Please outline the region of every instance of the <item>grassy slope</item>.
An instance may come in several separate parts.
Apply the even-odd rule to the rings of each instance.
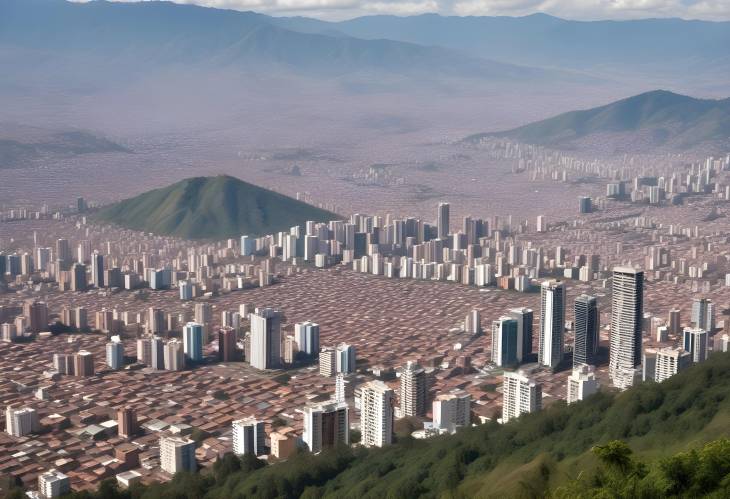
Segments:
[[[194,239],[199,238],[223,238],[244,234],[261,235],[288,229],[293,226],[304,224],[307,220],[326,221],[339,218],[336,214],[323,210],[280,194],[267,190],[228,176],[189,178],[167,187],[150,191],[133,198],[103,208],[95,215],[99,220],[113,223],[137,230]]]
[[[645,129],[663,130],[658,137],[663,140],[671,139],[676,141],[683,147],[692,147],[705,141],[726,140],[730,137],[730,99],[718,100],[697,99],[664,91],[653,91],[615,102],[602,107],[570,112],[510,130],[493,134],[482,134],[466,138],[472,141],[487,135],[512,138],[522,142],[546,145],[554,145],[595,133],[634,131]]]

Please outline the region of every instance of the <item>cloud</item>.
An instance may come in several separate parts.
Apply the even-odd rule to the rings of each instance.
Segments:
[[[653,17],[678,17],[687,19],[730,20],[730,0],[173,0],[179,3],[194,4],[210,7],[240,10],[252,10],[273,15],[296,15],[304,12],[309,16],[327,19],[340,19],[372,14],[412,15],[426,13],[437,13],[445,15],[475,16],[484,15],[526,15],[542,12],[569,19],[587,20],[610,19],[633,19]]]

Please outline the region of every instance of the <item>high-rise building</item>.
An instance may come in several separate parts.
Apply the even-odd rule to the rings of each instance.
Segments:
[[[203,327],[201,324],[194,322],[188,322],[183,329],[183,338],[184,352],[187,359],[195,362],[199,362],[203,360]]]
[[[250,454],[256,456],[263,455],[266,453],[265,444],[264,422],[251,417],[233,421],[232,426],[232,436],[233,450],[236,455]]]
[[[539,364],[551,368],[555,368],[562,362],[564,346],[565,304],[565,288],[563,283],[553,280],[549,280],[542,283],[541,288],[541,315],[538,358]]]
[[[335,376],[337,363],[336,360],[336,349],[329,347],[325,347],[320,351],[319,358],[320,375],[327,377],[331,377]]]
[[[162,334],[165,330],[165,315],[163,310],[155,307],[151,307],[148,309],[147,326],[147,331],[152,334]]]
[[[481,317],[480,310],[474,309],[466,316],[465,321],[465,332],[474,335],[478,335],[482,334]]]
[[[75,376],[80,377],[84,377],[93,376],[95,372],[94,365],[94,357],[91,352],[84,350],[79,350],[74,356],[74,368]]]
[[[162,338],[158,336],[154,336],[149,339],[150,351],[150,360],[148,365],[152,368],[156,370],[165,370],[164,351],[164,343]]]
[[[527,357],[532,354],[533,332],[533,310],[528,308],[516,308],[509,311],[509,315],[517,321],[518,340],[517,343],[517,361],[521,363],[525,361]]]
[[[23,314],[28,320],[28,330],[34,333],[38,333],[46,330],[48,326],[48,310],[46,302],[36,301],[26,301],[23,306]]]
[[[180,300],[185,300],[185,301],[193,299],[193,292],[194,286],[192,282],[187,280],[182,280],[178,282],[179,292],[179,296]]]
[[[72,256],[70,245],[68,239],[58,239],[56,242],[56,257],[58,268],[58,270],[63,271],[68,270],[73,261]]]
[[[318,324],[308,321],[295,324],[294,333],[295,331],[295,339],[299,351],[304,353],[309,356],[317,354],[320,350],[320,328]]]
[[[432,404],[433,424],[435,428],[447,430],[452,433],[456,431],[457,428],[470,426],[471,420],[471,395],[461,390],[456,390],[446,394],[441,394],[436,397]]]
[[[100,288],[104,287],[104,260],[103,255],[95,251],[91,258],[91,271],[92,283],[95,287]]]
[[[354,346],[344,343],[340,343],[336,349],[336,372],[347,374],[355,372],[356,368],[356,351]]]
[[[659,349],[654,352],[655,356],[654,367],[654,381],[661,382],[676,374],[680,371],[690,366],[692,362],[691,354],[683,349],[679,348],[664,347]],[[647,355],[651,353],[647,351]]]
[[[271,308],[257,308],[255,313],[250,314],[251,334],[251,344],[250,348],[251,352],[250,361],[251,366],[258,369],[274,369],[280,367],[281,363],[281,316],[280,312]]]
[[[236,331],[231,327],[223,327],[218,332],[218,357],[221,362],[231,362],[239,360],[236,339]]]
[[[546,217],[544,215],[540,215],[537,217],[536,224],[536,229],[538,233],[548,232],[547,231],[548,229]]]
[[[683,332],[683,344],[684,350],[690,353],[692,362],[695,363],[703,362],[707,359],[708,345],[708,333],[706,330],[699,328],[685,328]]]
[[[575,315],[574,328],[574,334],[575,342],[573,352],[573,364],[574,368],[582,364],[596,365],[599,342],[599,324],[600,318],[597,305],[597,301],[595,297],[583,294],[576,298],[574,306]]]
[[[137,422],[136,413],[133,409],[124,407],[118,410],[117,413],[118,435],[123,438],[129,438],[137,434],[139,430]]]
[[[368,447],[388,445],[392,443],[393,433],[393,414],[394,392],[384,382],[376,380],[366,383],[361,390],[361,444]]]
[[[179,371],[184,369],[185,365],[184,344],[177,339],[173,339],[164,344],[164,369],[171,371]]]
[[[518,333],[518,321],[509,316],[504,316],[492,322],[492,362],[498,366],[508,366],[517,363]]]
[[[147,366],[151,366],[152,361],[151,346],[151,339],[148,337],[138,339],[136,344],[137,348],[137,363],[143,364]]]
[[[106,344],[106,360],[107,366],[114,370],[122,369],[124,365],[124,348],[123,344],[116,335],[112,340]]]
[[[71,492],[69,477],[63,473],[55,469],[52,469],[47,472],[43,473],[38,476],[38,495],[44,499],[55,499]]]
[[[403,417],[416,416],[420,416],[424,415],[426,408],[426,402],[428,391],[426,375],[425,370],[415,362],[409,360],[401,373],[400,380],[400,412]]]
[[[306,406],[303,411],[304,417],[304,424],[303,439],[312,453],[318,453],[324,449],[333,447],[339,444],[349,445],[349,409],[347,404],[332,401],[322,404],[315,404]]]
[[[71,279],[71,290],[74,291],[81,292],[86,291],[88,286],[87,281],[86,265],[79,263],[74,263],[71,267],[70,275]]]
[[[449,203],[443,202],[438,204],[437,223],[437,233],[438,239],[446,239],[448,236],[450,231],[449,226],[450,222],[449,221],[450,216],[449,213],[450,207]]]
[[[680,311],[678,308],[674,308],[669,312],[668,323],[668,333],[673,334],[681,334],[681,322]]]
[[[160,438],[159,448],[160,450],[160,465],[163,471],[172,474],[182,471],[195,472],[197,468],[195,453],[196,444],[193,440],[172,436],[165,436]]]
[[[703,298],[694,298],[692,306],[692,314],[691,319],[692,325],[696,328],[711,332],[715,329],[715,305],[711,299]]]
[[[6,432],[13,437],[22,437],[29,434],[39,432],[40,426],[38,415],[35,409],[29,408],[16,409],[11,406],[7,406],[5,414]]]
[[[571,375],[568,377],[567,390],[567,400],[568,404],[582,400],[586,397],[598,391],[598,383],[595,376],[594,367],[586,364],[574,365]]]
[[[518,372],[504,372],[502,422],[506,423],[512,419],[516,418],[525,413],[531,413],[540,410],[542,406],[542,392],[541,385],[536,383],[519,370]]]
[[[642,337],[643,297],[643,271],[638,270],[631,267],[614,267],[613,272],[610,344],[609,375],[614,386],[623,389],[632,386],[636,375],[636,369],[641,362]]]

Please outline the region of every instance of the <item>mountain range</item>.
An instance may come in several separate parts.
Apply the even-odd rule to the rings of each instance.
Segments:
[[[702,147],[708,150],[722,152],[730,146],[730,97],[722,100],[700,99],[659,90],[645,93],[595,108],[569,112],[506,131],[473,135],[467,138],[466,142],[476,142],[486,137],[506,137],[521,142],[565,149],[579,149],[587,145],[593,150],[601,149],[607,152],[618,153],[663,148],[679,151]]]
[[[186,179],[161,189],[156,189],[102,208],[94,215],[97,220],[111,223],[136,230],[191,239],[219,239],[244,235],[258,236],[288,230],[294,226],[302,226],[309,220],[322,222],[337,219],[338,215],[272,191],[250,184],[230,176],[223,175],[215,177],[199,177]]]

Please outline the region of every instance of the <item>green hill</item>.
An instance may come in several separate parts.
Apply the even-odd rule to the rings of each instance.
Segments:
[[[455,435],[439,437],[425,441],[402,437],[397,444],[381,449],[336,449],[314,456],[304,452],[282,463],[267,466],[250,456],[239,459],[229,455],[217,463],[213,470],[197,474],[178,474],[171,483],[142,488],[117,496],[110,494],[111,485],[94,497],[185,498],[371,498],[375,499],[422,498],[597,497],[634,498],[700,497],[711,494],[715,497],[730,497],[730,440],[730,401],[730,354],[717,354],[661,384],[645,383],[621,393],[602,392],[571,406],[559,401],[539,413],[527,415],[504,426],[494,422],[462,430]]]
[[[557,147],[575,145],[582,139],[596,135],[626,132],[633,133],[643,132],[644,145],[651,147],[665,145],[675,149],[686,149],[708,143],[730,144],[730,98],[722,100],[698,99],[661,90],[657,90],[628,98],[600,107],[566,113],[507,131],[474,135],[464,140],[474,142],[488,136],[511,138],[520,142]]]
[[[243,234],[262,235],[280,231],[288,231],[290,227],[304,224],[307,220],[327,221],[339,218],[336,214],[315,207],[278,193],[250,184],[230,176],[189,178],[164,188],[153,190],[102,208],[95,215],[95,219],[137,230],[192,239],[210,238],[219,239]]]

